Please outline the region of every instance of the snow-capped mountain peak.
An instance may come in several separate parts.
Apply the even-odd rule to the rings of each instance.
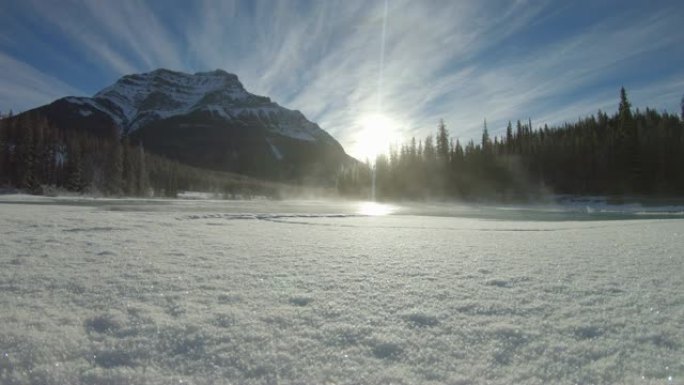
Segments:
[[[117,82],[94,95],[93,99],[100,107],[104,107],[121,127],[127,131],[134,131],[151,120],[189,113],[198,109],[220,110],[245,104],[254,104],[255,101],[270,102],[267,98],[262,98],[251,94],[246,91],[236,75],[220,70],[190,74],[163,69],[159,69],[148,73],[129,75],[120,78]]]

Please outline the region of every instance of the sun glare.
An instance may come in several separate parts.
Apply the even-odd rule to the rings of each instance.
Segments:
[[[377,155],[387,152],[391,143],[398,141],[398,127],[395,121],[382,114],[375,113],[363,116],[358,122],[360,129],[356,136],[356,144],[354,148],[353,154],[361,160],[367,160],[374,161]]]
[[[358,214],[366,216],[381,216],[388,215],[394,212],[397,209],[391,205],[374,202],[360,202],[357,212]]]

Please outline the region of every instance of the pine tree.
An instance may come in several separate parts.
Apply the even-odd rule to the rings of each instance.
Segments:
[[[513,138],[513,134],[511,121],[508,121],[508,124],[506,130],[506,140],[505,145],[506,143],[507,152],[510,152],[512,146]]]
[[[423,156],[425,161],[429,163],[433,163],[436,159],[436,151],[433,142],[433,138],[430,134],[425,138],[423,146]]]
[[[631,104],[628,99],[624,86],[620,91],[620,101],[618,109],[619,129],[618,149],[617,150],[619,157],[617,175],[621,176],[622,180],[618,182],[618,193],[635,192],[641,192],[645,186],[642,186],[643,172],[641,165],[642,161],[641,158],[637,125],[631,110]]]
[[[7,141],[7,137],[6,120],[0,118],[0,186],[4,186],[7,182],[6,181],[7,173],[6,175],[7,161],[8,148]]]
[[[106,161],[105,184],[106,182],[106,193],[110,195],[119,195],[122,193],[123,181],[123,155],[122,146],[119,140],[114,140],[109,146],[109,155]]]
[[[448,162],[449,154],[449,135],[444,122],[441,118],[438,125],[438,131],[436,139],[436,149],[438,158],[444,163]]]
[[[25,120],[25,125],[21,128],[22,134],[17,146],[17,156],[19,175],[19,181],[18,186],[30,192],[36,192],[39,185],[36,179],[35,171],[36,153],[34,135],[34,130],[33,117],[28,115]]]
[[[482,149],[487,152],[489,152],[491,148],[491,142],[488,130],[486,119],[484,121],[482,137],[481,142]]]
[[[40,193],[42,189],[40,186],[46,182],[46,166],[45,161],[46,156],[45,154],[47,145],[46,143],[45,136],[47,128],[47,122],[44,118],[35,120],[35,123],[33,145],[33,169],[32,173],[34,177],[35,183],[33,187],[35,193]]]
[[[626,91],[623,86],[620,91],[620,100],[618,112],[620,119],[621,123],[627,120],[632,120],[631,104],[627,97]]]
[[[418,155],[418,151],[415,137],[412,137],[409,149],[409,153],[410,159],[411,162],[415,162]]]
[[[136,188],[137,190],[137,194],[141,196],[147,196],[149,187],[149,180],[147,172],[145,158],[145,153],[141,142],[138,146],[137,184]]]
[[[456,163],[460,162],[463,160],[464,156],[464,151],[461,145],[459,140],[457,138],[454,148],[454,158]]]
[[[137,195],[137,181],[138,177],[137,166],[138,162],[134,159],[137,154],[132,149],[127,135],[123,139],[123,143],[121,147],[122,155],[122,188],[124,195],[130,196]]]
[[[57,149],[58,143],[57,130],[51,127],[47,126],[45,137],[45,143],[43,147],[42,160],[43,173],[44,183],[51,186],[56,184],[57,176]]]
[[[73,139],[67,143],[66,154],[66,188],[71,191],[82,192],[84,187],[83,184],[83,169],[81,149],[80,143],[77,140]]]

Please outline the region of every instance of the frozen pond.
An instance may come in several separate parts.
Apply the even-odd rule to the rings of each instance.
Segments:
[[[676,209],[628,207],[621,209],[576,206],[506,207],[477,207],[446,205],[378,205],[358,203],[95,200],[0,196],[0,384],[515,384],[684,384],[684,215]]]

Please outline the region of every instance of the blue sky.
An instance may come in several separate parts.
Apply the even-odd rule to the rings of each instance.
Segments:
[[[617,107],[619,87],[625,86],[634,106],[677,112],[684,89],[684,1],[594,1],[496,0],[474,1],[356,0],[298,1],[160,0],[156,1],[0,0],[0,110],[22,111],[67,95],[92,95],[124,74],[149,71],[161,67],[188,72],[222,69],[237,74],[249,92],[266,95],[287,108],[298,109],[337,138],[352,155],[358,142],[360,116],[381,112],[396,124],[396,139],[422,137],[434,131],[439,119],[443,117],[452,136],[465,140],[479,137],[485,118],[492,133],[501,135],[508,120],[531,118],[535,126],[571,121],[603,109],[613,113]],[[383,20],[386,26],[383,51]]]

